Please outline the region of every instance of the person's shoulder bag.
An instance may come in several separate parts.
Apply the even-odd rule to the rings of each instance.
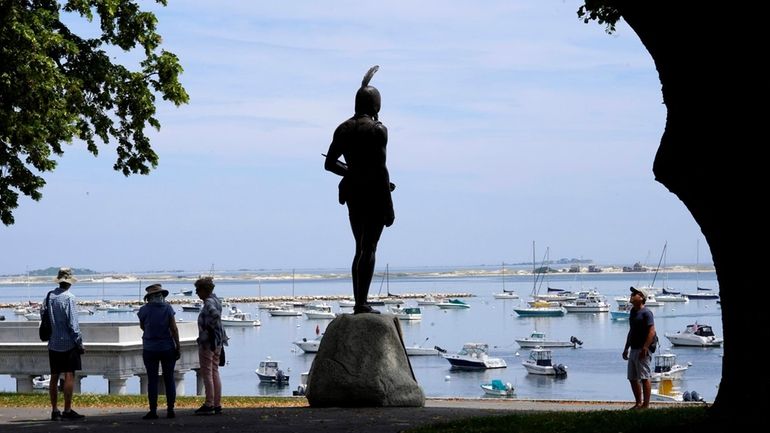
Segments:
[[[49,341],[52,334],[52,325],[49,313],[50,304],[49,304],[51,292],[53,291],[49,291],[46,297],[45,302],[45,307],[41,313],[41,320],[39,330],[39,337],[41,341]]]

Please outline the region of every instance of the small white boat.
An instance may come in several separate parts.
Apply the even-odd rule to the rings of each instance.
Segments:
[[[418,307],[391,307],[391,311],[394,316],[400,320],[409,320],[407,321],[416,320],[421,320],[422,318],[421,309]]]
[[[253,319],[250,313],[246,313],[236,308],[230,310],[229,314],[221,316],[221,321],[223,326],[240,327],[247,327],[260,326],[261,322],[257,319]]]
[[[429,295],[425,297],[417,300],[417,305],[420,306],[424,306],[435,305],[441,301],[431,295]]]
[[[355,301],[351,299],[343,299],[338,301],[338,304],[340,308],[351,308],[355,306]]]
[[[268,310],[268,312],[271,316],[276,317],[298,316],[302,316],[302,312],[296,310],[291,306],[285,305],[281,305],[279,308],[275,309]]]
[[[675,333],[665,333],[665,335],[673,345],[685,346],[708,347],[716,347],[721,346],[724,339],[713,334],[712,326],[699,324],[697,322],[687,326],[684,331],[678,331]]]
[[[35,312],[32,312],[24,314],[25,319],[26,319],[29,321],[40,321],[41,319],[40,313]]]
[[[592,290],[590,291],[584,291],[578,292],[578,297],[572,301],[564,303],[563,306],[569,313],[586,313],[609,312],[610,306],[597,291]]]
[[[432,347],[434,348],[424,347],[417,344],[410,346],[405,346],[406,354],[409,356],[435,356],[440,354],[441,352],[437,346]]]
[[[32,379],[32,383],[33,389],[49,389],[50,385],[50,375],[39,375],[41,376],[37,376]]]
[[[473,370],[484,369],[503,368],[507,367],[506,362],[500,358],[489,357],[488,352],[488,344],[484,343],[466,343],[458,353],[454,354],[448,354],[442,353],[442,357],[450,363],[452,368],[461,369],[468,369]]]
[[[298,341],[292,342],[306,353],[317,353],[318,351],[323,334],[319,334],[316,338],[308,340],[307,338],[301,338],[303,339]]]
[[[486,395],[498,397],[512,397],[514,394],[514,387],[509,383],[504,383],[498,379],[494,379],[489,383],[479,385],[484,391]]]
[[[545,332],[533,331],[529,337],[521,338],[515,340],[521,348],[549,347],[577,347],[577,345],[582,345],[582,342],[573,336],[569,341],[547,340]]]
[[[202,302],[195,302],[191,304],[182,305],[182,311],[187,312],[200,312],[201,309],[203,305]]]
[[[502,292],[493,294],[494,299],[519,299],[519,295],[514,291],[509,291],[505,290]],[[483,384],[482,387],[484,386]]]
[[[324,304],[318,304],[316,305],[306,305],[304,313],[307,319],[333,319],[337,316],[332,310],[331,306]]]
[[[86,308],[78,308],[77,313],[79,315],[93,315],[94,313],[95,312],[91,310]]]
[[[657,387],[653,387],[651,390],[651,401],[676,402],[702,402],[705,400],[695,391],[688,391],[682,392],[678,387],[674,386],[672,379],[662,379]]]
[[[552,364],[552,352],[550,349],[537,347],[530,351],[529,358],[521,363],[528,373],[540,375],[544,375],[559,376],[567,374],[567,366],[562,364]]]
[[[687,296],[679,294],[665,294],[663,295],[658,295],[657,298],[658,301],[666,303],[673,303],[678,302],[685,303],[690,301]]]
[[[278,309],[281,307],[280,306],[274,303],[257,303],[257,308],[261,310],[273,310]]]
[[[688,370],[688,365],[681,365],[676,363],[676,355],[669,352],[654,354],[654,366],[651,379],[652,382],[658,382],[664,379],[668,379],[677,380],[682,379],[684,374]]]
[[[271,360],[269,358],[260,362],[258,367],[255,372],[258,376],[261,383],[269,383],[283,385],[287,385],[289,382],[289,376],[284,374],[283,370],[280,367],[280,361]]]
[[[449,299],[449,300],[436,303],[436,307],[437,306],[442,309],[467,309],[471,306],[458,299]]]

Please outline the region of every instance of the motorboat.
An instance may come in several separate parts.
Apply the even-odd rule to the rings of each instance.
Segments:
[[[120,304],[118,305],[113,305],[109,307],[106,311],[108,313],[121,313],[132,312],[134,311],[134,307],[130,305],[124,304]]]
[[[442,353],[442,357],[450,363],[452,368],[471,370],[486,369],[503,368],[507,367],[506,362],[500,358],[489,357],[488,352],[488,344],[484,343],[466,343],[458,353],[454,354],[450,354]]]
[[[449,300],[436,303],[435,305],[442,309],[466,309],[470,308],[470,305],[458,299],[449,299]]]
[[[552,364],[552,353],[551,349],[539,347],[536,347],[530,351],[529,358],[522,362],[522,364],[529,374],[543,375],[560,376],[567,374],[567,366],[562,364]]]
[[[677,380],[682,379],[684,374],[688,370],[688,365],[681,365],[676,363],[677,358],[675,354],[668,352],[663,353],[654,354],[654,365],[651,380],[653,382],[658,382],[664,379],[668,379]]]
[[[541,301],[535,303],[529,307],[514,308],[514,312],[521,317],[558,317],[566,315],[566,309],[561,306],[553,306],[547,301]]]
[[[578,345],[582,345],[582,342],[575,337],[571,337],[569,341],[547,340],[545,332],[533,331],[529,337],[521,338],[515,340],[521,348],[549,347],[577,347]]]
[[[569,313],[586,313],[609,312],[610,306],[597,291],[593,290],[589,291],[582,291],[578,293],[578,297],[572,301],[563,304],[563,306]]]
[[[440,300],[431,295],[429,295],[417,300],[417,305],[420,306],[436,305],[437,303],[441,302]]]
[[[405,320],[409,321],[414,320],[422,320],[422,315],[420,307],[396,307],[391,307],[391,311],[394,316],[400,320]]]
[[[723,342],[723,338],[714,335],[712,327],[708,325],[698,324],[697,322],[687,326],[684,331],[678,331],[675,333],[665,333],[665,335],[673,345],[685,346],[708,347],[716,347],[721,346]]]
[[[39,321],[41,320],[41,316],[40,313],[36,312],[32,312],[24,314],[25,319],[26,319],[29,321]]]
[[[343,299],[338,301],[338,304],[340,308],[351,308],[355,306],[355,301],[351,299]]]
[[[95,312],[91,310],[86,308],[78,308],[77,310],[77,314],[80,315],[93,315],[94,313]]]
[[[489,383],[481,384],[480,386],[484,391],[486,395],[498,397],[512,397],[514,394],[514,388],[511,383],[504,383],[498,379],[494,379]]]
[[[435,356],[443,353],[447,351],[437,346],[431,348],[422,346],[416,343],[411,346],[405,346],[406,354],[409,356]],[[426,338],[424,342],[427,342],[428,338]]]
[[[202,302],[193,302],[195,303],[182,305],[182,311],[187,312],[200,312],[203,305]]]
[[[534,294],[533,297],[534,299],[538,300],[562,303],[572,301],[578,299],[579,296],[580,295],[570,291],[561,291],[563,292],[558,292],[542,294]]]
[[[624,305],[619,305],[617,310],[610,311],[611,320],[620,321],[625,321],[629,320],[630,316],[630,312],[633,306],[633,305],[629,303],[625,303]]]
[[[704,400],[698,393],[697,391],[688,391],[682,392],[679,387],[675,386],[672,379],[666,378],[661,380],[657,386],[651,388],[651,401],[674,402],[703,402]]]
[[[332,307],[326,304],[316,304],[314,305],[306,305],[304,313],[307,319],[334,319],[337,315],[332,311]]]
[[[282,304],[276,309],[272,309],[268,310],[269,315],[275,317],[280,317],[301,316],[302,312],[295,310],[293,306],[289,304]]]
[[[283,385],[288,385],[289,381],[289,376],[284,373],[280,366],[280,361],[267,359],[260,362],[258,367],[255,372],[261,383],[267,383]]]
[[[221,319],[223,326],[240,327],[245,327],[260,326],[261,324],[260,320],[256,319],[253,319],[250,313],[246,313],[235,307],[230,309],[228,314],[222,316]]]
[[[293,343],[306,353],[316,353],[318,352],[323,334],[319,334],[318,336],[313,339],[301,338],[303,339],[293,342]]]
[[[32,380],[32,385],[33,389],[49,389],[50,385],[50,375],[41,375],[34,377]]]

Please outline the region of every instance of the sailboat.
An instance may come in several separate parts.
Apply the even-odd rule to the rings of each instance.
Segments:
[[[558,305],[554,306],[551,302],[538,300],[538,285],[539,275],[536,271],[535,252],[535,242],[533,241],[533,288],[531,296],[535,300],[529,303],[529,307],[514,308],[514,311],[521,317],[559,317],[565,315],[566,311],[562,306]],[[548,256],[548,249],[547,247],[543,262],[545,264],[546,259]]]
[[[501,272],[502,278],[502,293],[496,293],[493,295],[495,299],[519,299],[519,295],[513,290],[507,290],[505,287],[505,265],[502,261],[502,268]]]
[[[374,300],[369,300],[369,305],[377,305],[392,304],[396,305],[405,303],[405,301],[396,294],[391,293],[389,290],[389,266],[390,265],[386,264],[386,269],[381,282],[380,288],[377,296]],[[385,284],[387,296],[381,296],[380,294],[382,289],[383,283]]]
[[[686,295],[689,299],[704,300],[719,299],[719,295],[711,290],[710,288],[703,288],[699,286],[699,238],[697,242],[696,253],[696,292],[687,294]]]

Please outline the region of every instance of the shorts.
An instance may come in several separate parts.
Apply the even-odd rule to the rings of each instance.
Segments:
[[[81,364],[81,357],[77,347],[65,352],[61,352],[49,350],[49,359],[51,374],[57,374],[78,371],[82,369]]]
[[[650,367],[652,358],[648,350],[647,356],[641,359],[639,356],[641,349],[630,349],[628,357],[627,376],[628,380],[634,381],[645,380],[649,380],[651,377],[651,369]]]

